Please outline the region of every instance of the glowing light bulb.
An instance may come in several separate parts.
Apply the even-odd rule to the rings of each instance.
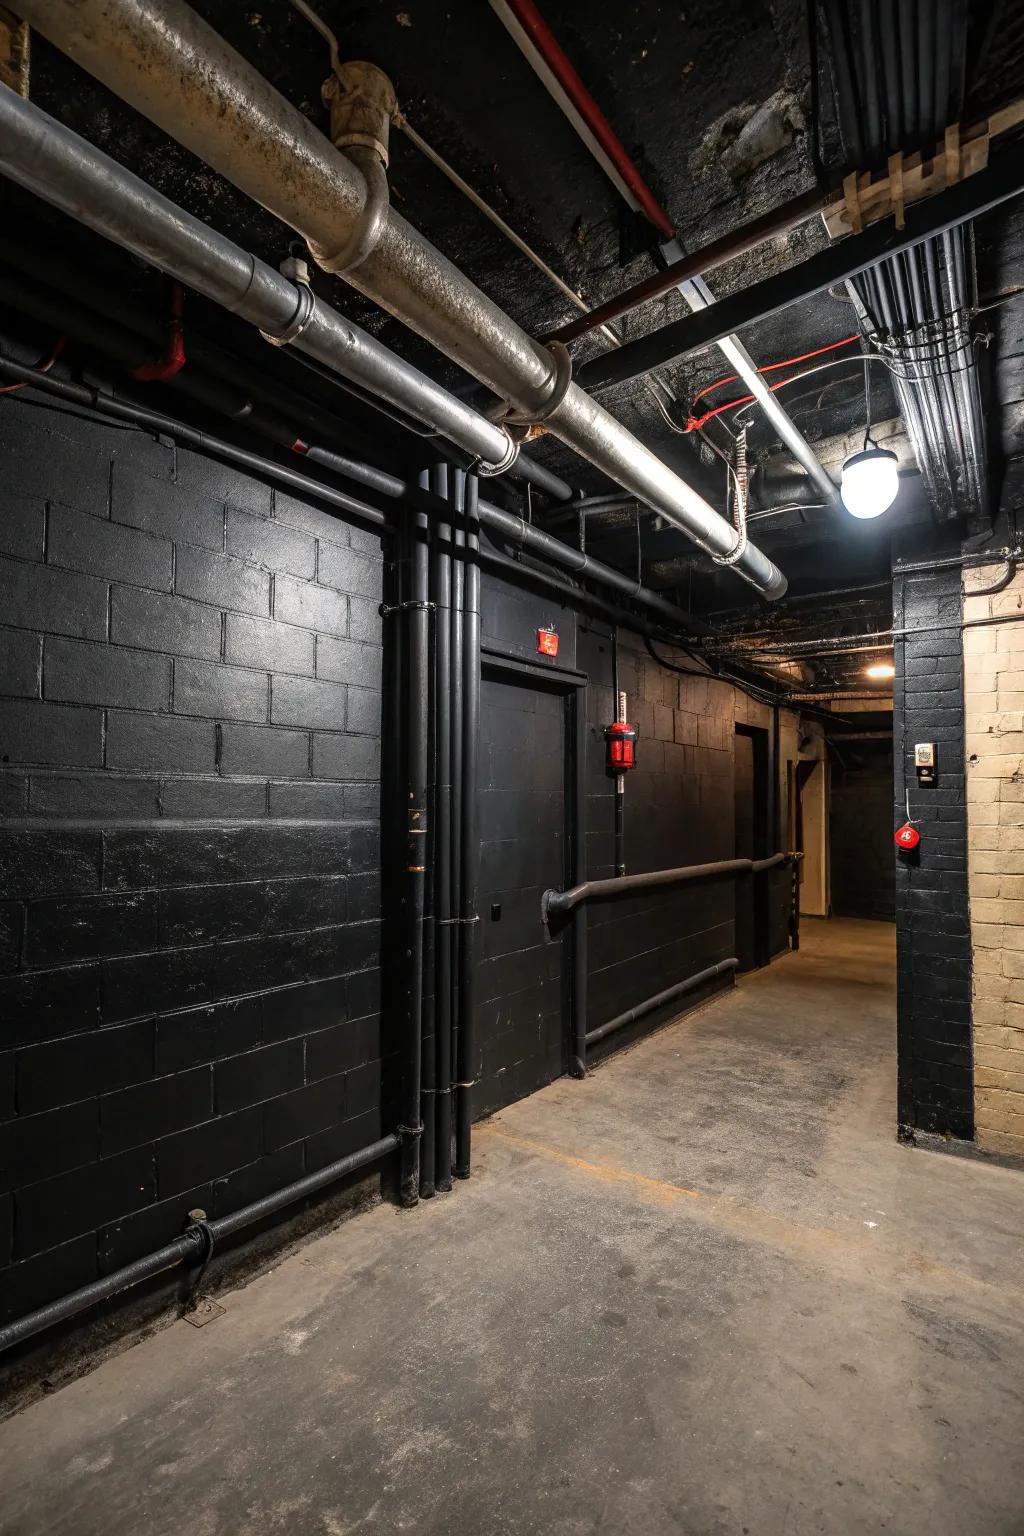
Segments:
[[[896,455],[888,450],[873,448],[851,456],[843,465],[840,489],[841,500],[849,513],[859,519],[871,519],[884,513],[892,504],[899,490]]]
[[[868,678],[879,680],[892,679],[895,675],[895,668],[893,664],[889,663],[879,663],[868,666],[865,670],[865,674]]]

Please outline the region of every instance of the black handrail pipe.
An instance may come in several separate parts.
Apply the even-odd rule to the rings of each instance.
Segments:
[[[206,1263],[214,1246],[251,1225],[365,1167],[401,1147],[403,1138],[397,1133],[393,1133],[227,1215],[191,1225],[180,1237],[150,1254],[0,1327],[0,1353],[14,1347],[38,1334],[142,1282],[181,1265]]]
[[[549,923],[553,919],[570,913],[582,903],[595,899],[604,900],[628,896],[638,891],[671,887],[704,879],[733,875],[760,873],[803,856],[795,853],[780,852],[763,859],[737,858],[585,882],[564,891],[549,889],[544,892],[541,899],[542,922]]]
[[[586,1034],[585,1041],[588,1048],[598,1043],[612,1034],[663,1006],[738,968],[739,962],[737,957],[730,957],[702,970],[648,998],[628,1009]]]

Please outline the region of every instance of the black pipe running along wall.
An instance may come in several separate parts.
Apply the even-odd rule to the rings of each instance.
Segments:
[[[419,512],[400,552],[390,536],[170,440],[17,394],[0,403],[3,616],[0,666],[3,1022],[0,1038],[0,1266],[4,1317],[17,1317],[179,1237],[194,1208],[220,1217],[404,1126],[406,1148],[417,1146],[419,1083],[401,1071],[401,1050],[419,1001],[396,986],[381,996],[382,866],[399,908],[407,893],[409,825],[381,815],[381,785],[416,787],[407,757],[410,651],[398,641],[418,613],[436,636],[438,610],[394,605],[423,602]],[[624,852],[631,871],[663,862],[668,845],[648,831],[663,816],[674,863],[730,854],[732,719],[754,705],[725,682],[682,679],[655,663],[625,626],[620,632],[622,681],[641,729],[640,767],[626,788]],[[494,904],[475,901],[476,811],[452,795],[450,822],[451,1035],[443,1059],[450,1064],[452,1172],[469,1171],[468,1124],[492,1102],[530,1089],[524,1041],[493,1032],[523,957],[506,922],[509,956],[492,964],[486,954]],[[555,666],[583,676],[590,875],[605,873],[614,834],[613,784],[603,770],[603,728],[612,714],[610,629],[566,590],[540,589],[515,560],[485,574],[479,601],[484,650],[539,665],[537,631],[555,625],[562,642]],[[632,912],[591,946],[592,1026],[732,952],[728,894]],[[473,718],[476,524],[460,525],[468,480],[448,467],[449,491],[460,592],[449,660],[453,718]],[[474,781],[486,791],[495,755],[485,750]],[[479,981],[468,1030],[456,1004]],[[568,1030],[570,997],[556,1005],[554,1029]],[[489,749],[492,726],[485,700],[478,739]],[[452,733],[451,786],[465,742]],[[514,756],[509,771],[529,778],[536,765]],[[418,1176],[411,1153],[404,1169],[408,1197]],[[523,915],[540,932],[539,899]]]

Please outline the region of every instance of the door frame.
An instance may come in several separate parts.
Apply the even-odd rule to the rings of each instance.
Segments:
[[[586,780],[587,674],[569,668],[535,662],[494,646],[481,645],[481,674],[505,682],[519,680],[562,696],[566,715],[566,808],[565,817],[566,851],[565,869],[568,886],[584,882],[586,875]],[[585,1007],[587,960],[586,929],[586,903],[580,903],[573,913],[571,936],[571,965],[565,969],[568,977],[568,1007],[563,1008],[563,1060],[567,1060],[572,1076],[582,1076],[584,1056],[580,1046],[586,1030]]]
[[[750,739],[752,744],[752,831],[753,857],[760,860],[776,850],[769,847],[773,821],[772,776],[775,771],[768,728],[735,721],[734,735]],[[750,890],[753,970],[769,965],[771,958],[771,898],[769,881],[765,874],[754,874]],[[745,899],[743,882],[736,881],[736,902]]]

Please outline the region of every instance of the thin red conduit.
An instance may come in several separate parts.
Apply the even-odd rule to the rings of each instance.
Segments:
[[[665,239],[671,239],[675,232],[672,222],[657,200],[569,59],[539,12],[532,0],[504,0],[544,60],[631,192],[645,215]]]

